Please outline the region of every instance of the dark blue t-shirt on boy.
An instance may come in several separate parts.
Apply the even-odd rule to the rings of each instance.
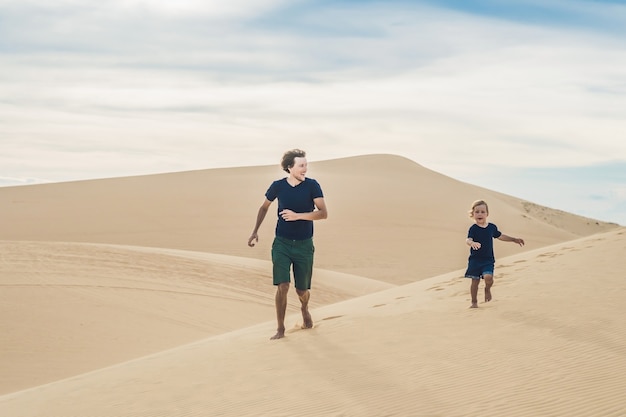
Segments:
[[[265,195],[269,201],[273,201],[278,197],[278,205],[277,214],[286,208],[297,213],[312,212],[316,208],[313,199],[323,197],[323,193],[319,184],[315,179],[307,178],[302,182],[294,187],[292,187],[285,178],[272,182]],[[292,240],[305,240],[313,237],[313,221],[307,220],[285,221],[279,215],[276,227],[276,236]]]
[[[493,246],[493,239],[500,237],[502,233],[498,229],[496,225],[492,223],[488,223],[486,227],[481,227],[475,224],[470,227],[468,233],[468,238],[472,238],[472,240],[481,244],[481,246],[478,250],[470,249],[470,259],[490,260],[495,261]]]

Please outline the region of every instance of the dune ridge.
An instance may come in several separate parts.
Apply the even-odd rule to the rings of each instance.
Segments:
[[[330,212],[329,219],[316,224],[317,267],[398,284],[407,283],[464,267],[466,247],[450,244],[462,240],[469,223],[467,212],[473,199],[484,198],[489,202],[492,213],[491,220],[507,233],[524,235],[531,249],[613,229],[619,225],[594,220],[535,205],[533,209],[523,200],[459,181],[427,169],[405,158],[392,155],[367,155],[311,163],[308,175],[321,183]],[[170,248],[246,257],[267,260],[275,226],[269,217],[259,232],[260,242],[254,250],[244,245],[254,225],[257,210],[270,183],[284,174],[278,165],[272,166],[229,168],[29,186],[0,188],[0,198],[7,203],[0,206],[0,217],[5,219],[4,240],[66,241]],[[502,246],[500,257],[518,252],[514,247]],[[414,263],[415,254],[428,253],[428,262]],[[563,218],[564,226],[554,220]]]

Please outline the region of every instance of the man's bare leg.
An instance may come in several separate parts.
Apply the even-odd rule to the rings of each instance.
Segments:
[[[490,290],[494,282],[493,277],[492,275],[486,275],[484,276],[485,284],[485,302],[488,302],[492,300],[492,296]]]
[[[471,279],[471,286],[470,290],[472,302],[470,308],[478,308],[477,300],[478,288],[480,283],[480,279]]]
[[[310,297],[310,290],[300,290],[296,289],[299,298],[301,303],[301,309],[303,318],[303,322],[302,329],[308,329],[313,327],[313,323],[312,318],[308,310],[308,304]]]
[[[273,340],[283,338],[285,333],[285,327],[284,322],[286,313],[287,303],[287,296],[289,288],[289,283],[280,283],[277,287],[275,298],[276,313],[277,317],[277,321],[278,325],[276,334],[269,339]]]

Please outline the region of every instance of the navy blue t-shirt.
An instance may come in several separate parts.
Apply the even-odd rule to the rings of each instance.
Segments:
[[[277,214],[285,209],[289,209],[297,213],[312,212],[315,208],[314,199],[323,197],[323,192],[318,182],[314,179],[308,178],[294,187],[289,184],[285,178],[272,182],[265,195],[269,201],[273,201],[278,197],[278,205]],[[293,240],[305,240],[313,237],[313,221],[307,220],[285,221],[279,215],[276,227],[276,235],[285,238]]]
[[[477,250],[470,248],[470,259],[474,259],[476,258],[486,260],[491,260],[495,261],[493,246],[493,239],[500,237],[502,233],[500,232],[495,224],[488,223],[486,227],[481,227],[475,224],[470,227],[468,233],[468,238],[472,238],[474,242],[479,242],[482,246]]]

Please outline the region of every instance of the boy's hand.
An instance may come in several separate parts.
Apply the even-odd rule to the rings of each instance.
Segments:
[[[480,249],[481,245],[479,242],[475,242],[472,238],[468,238],[467,240],[466,238],[466,242],[472,249],[476,250]]]

